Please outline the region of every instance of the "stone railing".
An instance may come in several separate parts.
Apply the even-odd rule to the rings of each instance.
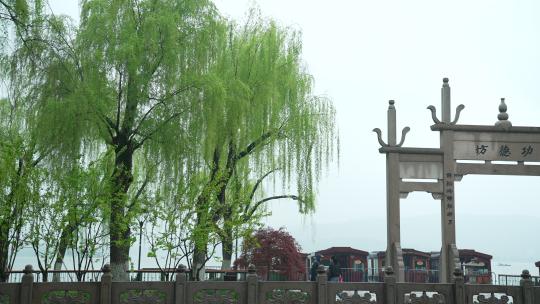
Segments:
[[[529,271],[523,271],[520,286],[475,285],[465,284],[461,270],[457,269],[454,274],[454,283],[445,284],[397,283],[392,268],[386,269],[383,283],[348,283],[328,282],[324,269],[320,267],[317,282],[272,282],[259,280],[254,267],[250,267],[245,281],[235,282],[188,282],[186,268],[182,266],[177,269],[175,280],[170,282],[113,282],[110,268],[107,264],[103,269],[103,273],[99,282],[51,283],[35,283],[31,265],[26,267],[21,283],[0,283],[0,304],[18,303],[23,304],[123,304],[132,303],[161,304],[253,304],[257,303],[266,304],[331,304],[335,303],[352,304],[470,304],[475,303],[498,304],[540,304],[540,287],[533,287]]]

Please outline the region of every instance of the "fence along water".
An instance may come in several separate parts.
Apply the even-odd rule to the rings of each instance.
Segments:
[[[403,304],[407,303],[446,304],[484,303],[497,304],[540,304],[540,287],[535,287],[528,271],[523,271],[519,286],[506,286],[465,284],[461,269],[454,270],[452,283],[398,283],[391,266],[385,270],[383,283],[348,283],[328,282],[325,269],[320,266],[316,282],[295,282],[285,281],[275,282],[259,280],[254,266],[250,267],[245,281],[231,282],[219,282],[213,281],[189,282],[185,267],[181,265],[176,272],[174,281],[164,282],[113,282],[110,267],[105,265],[99,282],[55,282],[35,283],[32,266],[25,267],[21,283],[0,283],[0,303],[18,303],[22,304],[43,303],[125,304],[129,303],[184,304],[204,304],[219,303],[252,304],[256,303],[267,304],[287,303],[302,304],[328,304],[339,303],[362,304]]]

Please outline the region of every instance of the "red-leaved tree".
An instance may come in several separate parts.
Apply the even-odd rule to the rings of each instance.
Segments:
[[[263,278],[270,279],[270,274],[275,273],[280,277],[284,277],[288,280],[304,280],[306,270],[304,255],[300,252],[301,248],[294,238],[282,228],[275,230],[271,228],[264,229],[260,229],[254,233],[253,237],[244,241],[241,257],[235,261],[235,267],[245,269],[251,264],[255,265],[258,275]]]

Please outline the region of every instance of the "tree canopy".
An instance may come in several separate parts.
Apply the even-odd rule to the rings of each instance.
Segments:
[[[271,273],[274,271],[285,275],[288,280],[296,280],[306,273],[306,266],[305,261],[301,252],[301,248],[293,237],[283,228],[277,230],[270,228],[264,228],[255,232],[251,238],[246,239],[243,245],[242,254],[240,258],[235,262],[235,266],[246,269],[249,265],[253,264],[257,269],[259,275],[268,279]]]

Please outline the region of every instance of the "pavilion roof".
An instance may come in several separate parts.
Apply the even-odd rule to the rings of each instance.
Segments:
[[[367,256],[369,253],[366,251],[361,250],[349,247],[331,247],[326,249],[322,250],[316,252],[316,254],[326,255],[339,254],[355,254],[361,256]]]
[[[492,257],[491,255],[479,252],[472,249],[459,249],[459,253],[460,257],[463,256],[468,256],[479,257],[490,260],[492,259]]]

